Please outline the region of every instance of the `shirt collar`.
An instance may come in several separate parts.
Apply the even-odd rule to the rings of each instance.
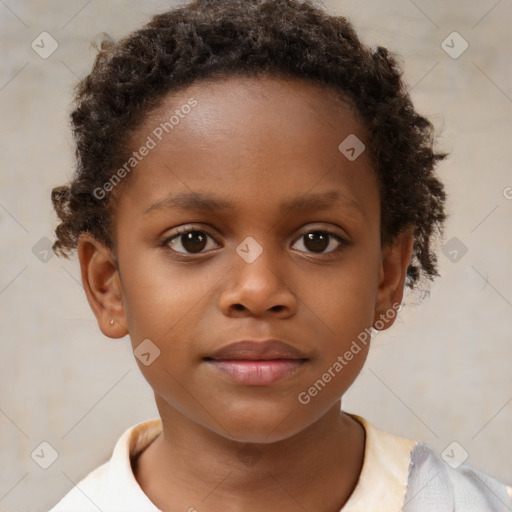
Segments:
[[[348,500],[340,512],[367,512],[372,509],[380,512],[398,512],[404,506],[411,460],[411,451],[417,443],[376,429],[360,416],[348,414],[362,425],[365,431],[365,450],[362,470],[355,488]],[[162,423],[160,418],[154,418],[137,424],[125,431],[115,445],[109,467],[107,483],[112,503],[126,511],[134,510],[148,512],[157,512],[157,508],[142,490],[133,473],[130,460],[148,446],[162,432]]]
[[[381,512],[399,512],[404,505],[407,487],[412,451],[417,442],[398,437],[375,428],[362,418],[353,414],[348,414],[362,425],[366,433],[364,458],[362,470],[355,488],[348,500],[340,512],[367,512],[372,509]]]
[[[162,430],[162,423],[160,418],[154,418],[137,424],[126,430],[116,443],[110,462],[106,485],[109,490],[109,501],[119,510],[143,512],[155,512],[159,510],[143,491],[136,479],[131,466],[131,459],[137,455],[151,443],[159,434]]]

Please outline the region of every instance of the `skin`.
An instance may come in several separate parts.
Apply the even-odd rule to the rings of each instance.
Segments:
[[[324,374],[360,334],[402,299],[407,268],[414,238],[410,229],[385,248],[380,244],[380,202],[378,186],[368,150],[351,162],[337,148],[349,134],[354,134],[368,146],[366,132],[355,111],[334,91],[300,79],[235,77],[209,82],[200,82],[167,97],[138,130],[133,140],[133,150],[142,146],[153,129],[193,97],[199,102],[134,169],[118,195],[115,223],[118,242],[115,254],[86,233],[79,238],[78,251],[84,288],[102,333],[116,339],[129,334],[133,349],[148,338],[161,352],[149,366],[136,362],[153,390],[164,430],[134,462],[134,475],[145,493],[161,510],[238,511],[298,510],[339,511],[355,488],[363,464],[365,431],[359,423],[340,410],[342,396],[360,373],[368,351],[367,345],[306,405],[296,399]],[[306,353],[308,360],[297,373],[268,386],[241,386],[208,366],[202,358],[235,340],[278,338]],[[196,192],[231,202],[231,207],[212,211],[156,209],[146,216],[143,211],[169,195]],[[337,191],[347,199],[319,209],[279,209],[283,201],[327,191]],[[250,235],[264,250],[254,262],[248,264],[235,250]],[[179,237],[163,246],[164,239],[175,235],[177,226],[211,235],[195,247]],[[305,239],[304,234],[330,231],[350,241],[345,247],[331,237],[319,248]],[[239,455],[250,446],[260,457],[251,465]]]

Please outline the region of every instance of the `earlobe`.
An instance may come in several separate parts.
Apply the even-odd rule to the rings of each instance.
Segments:
[[[398,235],[394,241],[382,249],[381,266],[375,308],[373,324],[379,330],[384,330],[390,327],[394,322],[396,318],[396,311],[402,301],[407,270],[411,259],[414,242],[414,230],[411,228]]]
[[[88,302],[97,320],[99,328],[105,336],[112,338],[120,338],[128,334],[126,318],[120,279],[115,260],[110,250],[88,233],[83,233],[79,238],[77,250],[80,264],[82,281]]]

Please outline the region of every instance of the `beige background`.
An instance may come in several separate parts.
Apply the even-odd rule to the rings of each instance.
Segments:
[[[512,122],[511,1],[425,0],[345,1],[325,0],[331,11],[348,16],[366,43],[381,44],[401,54],[417,108],[432,119],[441,134],[442,147],[453,154],[438,170],[450,196],[445,242],[455,236],[469,251],[455,263],[440,252],[440,277],[421,306],[406,307],[391,330],[378,334],[365,369],[343,401],[346,410],[362,415],[379,428],[405,437],[424,440],[440,453],[455,440],[469,453],[468,463],[512,484],[512,371],[512,285],[511,256],[512,187]],[[1,342],[0,451],[0,511],[45,511],[55,504],[74,484],[109,457],[115,442],[128,426],[157,415],[150,387],[139,373],[127,338],[115,342],[101,335],[82,289],[76,257],[71,262],[54,257],[44,263],[33,253],[33,247],[44,247],[44,236],[52,239],[56,220],[50,202],[50,189],[67,181],[72,169],[73,148],[67,124],[73,84],[89,71],[94,55],[89,43],[103,30],[120,37],[173,3],[160,1],[0,0],[2,55],[0,64],[1,168],[0,208],[1,248],[0,273]],[[45,471],[35,463],[30,454],[45,440],[58,450],[59,458]],[[45,60],[31,49],[31,43],[42,31],[48,31],[60,46]],[[443,40],[455,30],[469,43],[469,48],[455,60],[440,47]]]

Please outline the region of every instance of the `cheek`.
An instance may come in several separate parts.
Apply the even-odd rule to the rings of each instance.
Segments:
[[[123,287],[125,292],[124,302],[129,330],[131,335],[135,337],[154,337],[166,341],[166,335],[171,335],[173,330],[183,330],[182,322],[190,316],[193,309],[207,295],[210,287],[204,278],[198,279],[196,274],[190,269],[184,269],[179,273],[169,265],[161,255],[150,257],[139,257],[124,269]]]
[[[346,266],[346,270],[335,275],[331,279],[318,281],[316,286],[312,287],[305,300],[306,304],[315,314],[306,313],[309,318],[308,323],[317,337],[316,347],[318,359],[310,376],[311,385],[317,384],[310,394],[304,389],[307,395],[304,400],[323,402],[325,406],[334,401],[347,390],[362,369],[367,356],[371,339],[371,328],[373,323],[376,292],[375,283],[376,275],[372,268],[372,263],[362,257],[353,259],[354,263]],[[315,393],[324,396],[317,399]],[[313,407],[322,407],[319,403]]]
[[[363,330],[372,324],[375,306],[377,273],[374,269],[375,264],[355,255],[341,270],[320,277],[307,289],[303,290],[303,299],[304,305],[315,313],[310,320],[323,323],[326,333],[330,333],[334,339],[346,340],[355,337]]]

